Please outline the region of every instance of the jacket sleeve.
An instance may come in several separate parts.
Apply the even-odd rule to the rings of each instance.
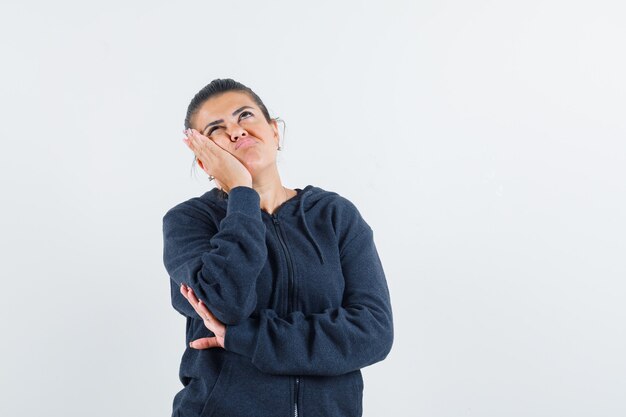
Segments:
[[[263,372],[272,374],[311,375],[341,375],[367,366],[383,360],[390,352],[393,342],[393,322],[390,295],[379,256],[373,240],[373,231],[367,227],[345,245],[341,255],[341,266],[345,281],[345,286],[342,307],[306,315],[298,310],[280,318],[272,309],[261,310],[258,318],[251,317],[236,325],[226,327],[225,349],[249,357],[254,365]]]
[[[228,199],[226,216],[220,221],[218,231],[214,224],[202,211],[190,206],[180,205],[169,210],[163,218],[163,236],[164,242],[163,261],[170,278],[172,305],[180,313],[188,317],[199,318],[192,306],[180,292],[180,284],[184,283],[193,289],[197,297],[202,300],[217,318],[225,324],[235,324],[250,316],[256,306],[256,280],[267,259],[267,248],[265,240],[266,229],[261,216],[259,195],[252,187],[239,186],[230,190]]]

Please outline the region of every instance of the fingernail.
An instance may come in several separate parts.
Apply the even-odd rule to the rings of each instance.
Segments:
[[[190,342],[189,345],[189,347],[193,348],[193,347],[192,343],[194,342]]]

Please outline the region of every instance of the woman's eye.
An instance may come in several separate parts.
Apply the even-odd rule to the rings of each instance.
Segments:
[[[243,116],[245,115],[254,116],[254,115],[252,112],[248,111],[244,111],[240,113],[240,120],[243,118],[248,118]],[[220,128],[222,128],[222,126],[217,126],[212,128],[208,131],[207,136],[209,136],[216,130]]]

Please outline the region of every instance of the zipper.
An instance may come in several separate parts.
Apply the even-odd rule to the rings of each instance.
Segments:
[[[295,294],[295,280],[293,276],[293,267],[292,260],[282,234],[282,230],[279,226],[279,221],[275,211],[271,216],[275,229],[277,235],[287,258],[288,272],[288,298],[287,313],[291,312],[296,303]],[[299,376],[295,376],[295,382],[293,403],[294,405],[294,416],[298,417],[298,401],[300,380]]]
[[[293,307],[296,303],[295,296],[295,284],[293,276],[293,265],[292,260],[287,247],[285,243],[282,230],[279,226],[279,221],[276,214],[274,212],[271,216],[280,242],[284,250],[287,259],[288,273],[288,300],[287,313],[292,312]]]
[[[299,378],[300,377],[296,376],[296,386],[295,393],[294,412],[294,416],[297,417],[298,417],[298,400],[299,382]]]

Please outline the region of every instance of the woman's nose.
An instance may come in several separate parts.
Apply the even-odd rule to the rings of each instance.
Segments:
[[[237,125],[232,127],[229,133],[231,142],[235,142],[241,138],[247,136],[247,132],[240,126]]]

